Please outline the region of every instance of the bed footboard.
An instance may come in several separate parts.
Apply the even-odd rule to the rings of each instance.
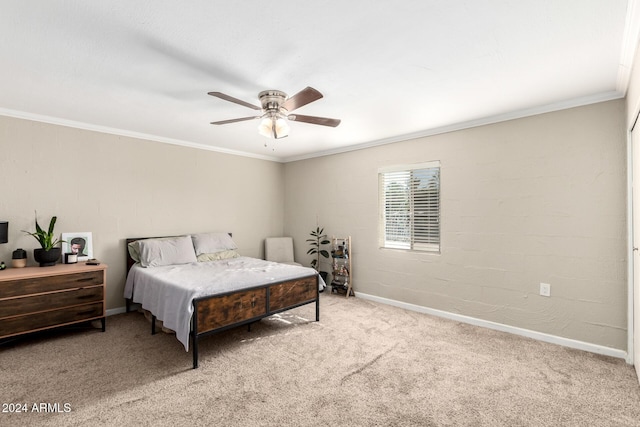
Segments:
[[[316,321],[319,321],[319,275],[315,274],[307,277],[284,281],[217,295],[193,299],[193,312],[191,334],[193,357],[193,369],[198,368],[198,341],[202,337],[245,324],[249,324],[277,313],[310,303],[316,302]]]

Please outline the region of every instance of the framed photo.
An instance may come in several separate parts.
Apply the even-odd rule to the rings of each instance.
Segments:
[[[68,253],[73,253],[78,255],[78,261],[85,261],[93,257],[92,242],[92,232],[74,232],[72,233],[62,233],[62,250],[63,254]]]

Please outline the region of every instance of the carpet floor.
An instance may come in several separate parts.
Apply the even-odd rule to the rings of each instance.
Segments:
[[[201,340],[199,369],[193,370],[191,357],[172,334],[150,335],[150,323],[138,312],[108,317],[106,331],[79,329],[49,332],[15,340],[0,347],[0,425],[5,426],[188,426],[210,425],[233,426],[640,426],[640,388],[634,369],[619,359],[597,355],[360,299],[322,293],[320,322],[315,322],[315,305],[304,306],[260,321],[250,328],[240,327]]]

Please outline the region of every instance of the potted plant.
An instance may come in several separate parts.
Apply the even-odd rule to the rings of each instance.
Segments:
[[[319,271],[319,267],[320,257],[322,256],[328,259],[329,257],[329,252],[321,247],[330,243],[330,242],[323,233],[324,229],[319,227],[318,227],[309,234],[314,238],[308,239],[307,240],[310,244],[311,248],[306,253],[310,255],[315,255],[315,257],[311,262],[311,266],[318,271],[322,278],[326,283],[328,272],[323,271]]]
[[[35,225],[36,227],[36,232],[22,231],[34,237],[40,244],[41,248],[34,249],[34,259],[39,263],[40,267],[55,265],[61,256],[61,248],[55,246],[64,241],[60,239],[56,239],[53,233],[57,217],[53,216],[50,221],[48,229],[46,231],[39,226],[36,213]]]

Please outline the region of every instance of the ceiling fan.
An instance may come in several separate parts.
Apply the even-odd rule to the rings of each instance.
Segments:
[[[258,129],[260,134],[267,137],[277,139],[288,136],[289,128],[287,120],[326,126],[335,127],[339,125],[341,121],[336,119],[296,114],[290,114],[296,109],[322,98],[323,94],[311,87],[307,87],[290,98],[286,93],[278,90],[267,90],[260,92],[258,96],[261,107],[252,104],[219,92],[208,92],[209,95],[253,109],[261,111],[260,115],[239,118],[212,122],[210,124],[220,125],[256,119],[262,119]]]

